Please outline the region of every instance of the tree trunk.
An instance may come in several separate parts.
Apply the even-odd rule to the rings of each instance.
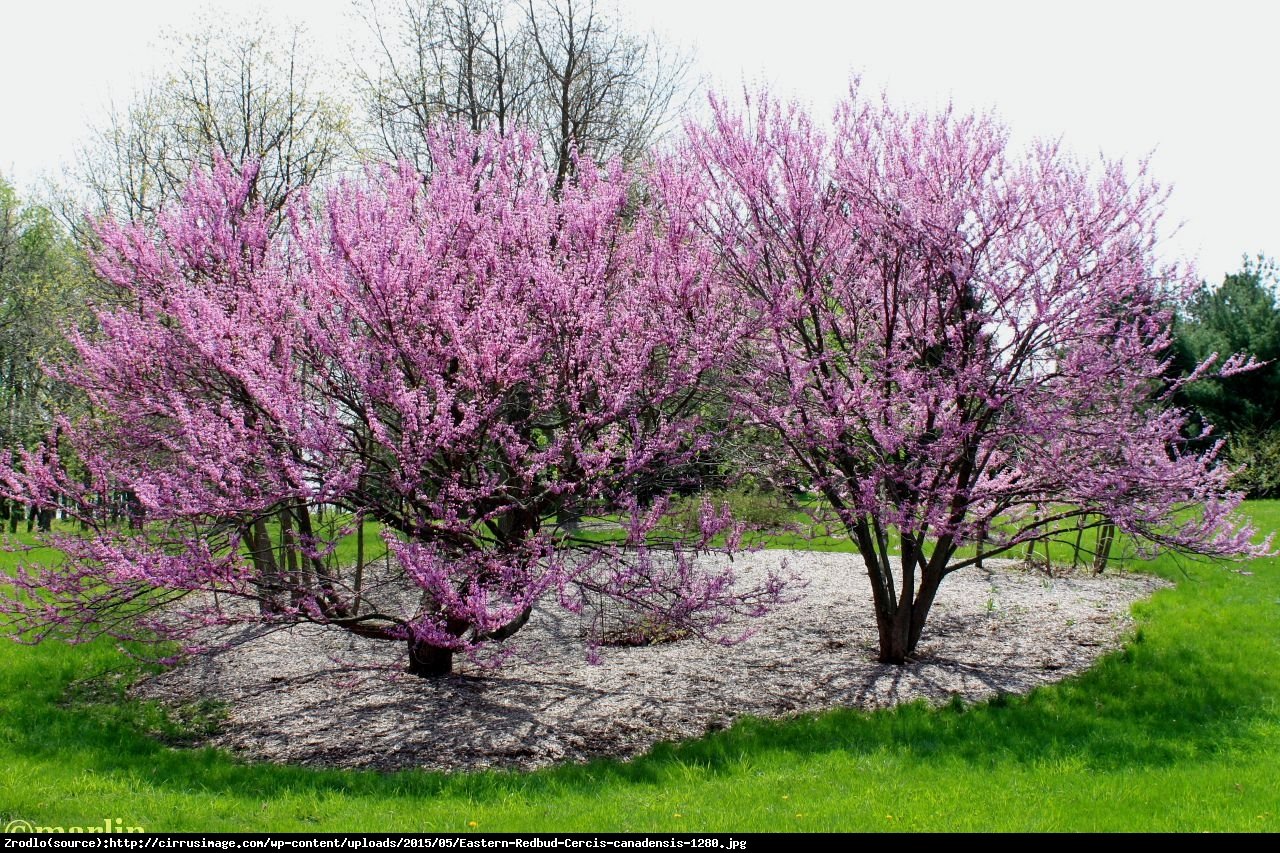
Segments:
[[[282,612],[284,604],[281,600],[282,586],[280,573],[276,563],[269,535],[263,519],[260,515],[252,521],[246,530],[250,553],[256,576],[255,581],[259,590],[259,612],[264,615],[276,614]]]
[[[876,614],[879,637],[879,653],[877,659],[880,663],[902,665],[906,663],[912,650],[909,646],[910,626],[910,610],[900,610],[892,614],[881,613],[878,607]]]
[[[923,574],[919,590],[912,608],[912,621],[909,629],[907,654],[914,655],[941,582],[945,574],[946,565],[954,551],[954,547],[947,545],[945,551],[946,557],[941,559],[939,554],[936,550]]]
[[[934,600],[941,577],[935,577],[933,571],[926,571],[914,600],[909,606],[896,608],[893,613],[885,613],[877,606],[876,615],[880,646],[877,660],[882,663],[904,665],[913,658]]]
[[[878,662],[903,666],[913,657],[954,547],[950,540],[938,542],[927,560],[923,552],[923,543],[902,536],[902,554],[899,566],[901,590],[895,590],[889,566],[888,539],[877,530],[876,537],[862,537],[871,550],[863,555],[876,593],[873,597],[879,640]],[[919,582],[916,586],[916,570],[919,569]]]
[[[298,605],[305,595],[298,563],[298,543],[294,534],[293,526],[292,513],[287,505],[282,505],[278,513],[278,517],[281,534],[281,541],[282,557],[280,561],[280,567],[283,571],[290,594],[291,604]]]
[[[432,678],[447,675],[452,672],[453,650],[434,647],[410,637],[408,641],[408,673],[423,678]]]
[[[1087,516],[1083,516],[1077,521],[1078,529],[1073,551],[1072,570],[1078,566],[1081,552],[1084,531],[1087,520]]]
[[[365,565],[364,514],[362,510],[355,515],[356,522],[356,562],[351,609],[351,616],[358,616],[361,608],[362,600]]]
[[[1099,527],[1098,544],[1093,567],[1095,574],[1101,574],[1107,567],[1115,533],[1115,526],[1111,521],[1107,520]]]

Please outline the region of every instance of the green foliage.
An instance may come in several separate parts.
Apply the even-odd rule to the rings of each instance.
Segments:
[[[869,830],[1036,831],[1274,831],[1280,828],[1280,791],[1273,776],[1280,759],[1280,650],[1275,630],[1280,594],[1280,559],[1256,560],[1244,575],[1236,565],[1181,563],[1166,557],[1148,567],[1179,584],[1134,609],[1141,627],[1126,651],[1110,656],[1084,676],[1021,697],[1002,696],[975,707],[958,701],[934,710],[917,704],[886,712],[838,711],[781,722],[745,720],[724,731],[684,745],[663,745],[631,763],[597,762],[536,773],[461,774],[340,772],[242,763],[216,750],[173,749],[148,733],[163,728],[157,706],[127,700],[111,685],[92,707],[65,700],[70,685],[137,672],[109,643],[0,647],[0,822],[19,819],[76,826],[111,815],[152,830],[253,831],[353,831],[377,828],[413,831],[862,831]],[[1252,503],[1248,510],[1264,530],[1280,527],[1280,503]]]
[[[1246,260],[1239,272],[1228,275],[1215,290],[1204,286],[1176,320],[1175,332],[1174,370],[1185,375],[1215,352],[1223,359],[1237,352],[1248,352],[1260,361],[1270,361],[1261,369],[1225,378],[1211,377],[1187,387],[1180,402],[1193,408],[1204,420],[1214,425],[1217,433],[1230,436],[1228,457],[1234,464],[1249,465],[1256,470],[1241,477],[1238,484],[1254,497],[1280,495],[1280,449],[1277,444],[1280,415],[1280,304],[1276,293],[1280,284],[1276,264],[1261,257],[1254,261]]]
[[[709,492],[680,499],[672,514],[671,523],[681,534],[696,535],[700,529],[700,514],[704,499],[718,508],[728,503],[735,521],[745,524],[750,531],[776,532],[795,514],[797,507],[795,501],[788,495],[779,491],[763,489],[752,485],[744,485],[733,489]]]
[[[1280,496],[1280,425],[1265,431],[1245,431],[1232,436],[1228,445],[1228,455],[1230,462],[1241,467],[1233,480],[1233,485],[1251,496],[1270,497]]]
[[[81,253],[46,208],[22,202],[11,185],[0,176],[0,447],[28,446],[44,437],[55,411],[65,411],[75,403],[68,388],[46,377],[42,364],[55,360],[67,351],[66,331],[86,317],[85,294],[89,276]]]
[[[1274,361],[1280,357],[1280,307],[1277,303],[1277,269],[1274,263],[1261,258],[1256,261],[1246,261],[1239,272],[1226,276],[1221,285],[1213,290],[1205,286],[1186,307],[1175,328],[1177,339],[1176,364],[1184,373],[1215,352],[1223,359],[1236,352],[1248,352],[1259,360],[1272,362],[1261,369],[1226,378],[1213,378],[1193,384],[1186,392],[1186,400],[1221,430],[1231,433],[1269,429],[1276,424],[1277,406],[1280,402],[1280,365]]]

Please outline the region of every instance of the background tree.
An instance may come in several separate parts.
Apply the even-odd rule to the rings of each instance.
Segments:
[[[728,521],[706,507],[699,534],[654,555],[645,543],[667,507],[662,492],[644,509],[631,497],[709,444],[696,412],[701,384],[733,337],[730,314],[701,275],[710,260],[685,231],[658,227],[653,211],[631,204],[628,174],[585,167],[559,193],[532,137],[433,133],[430,179],[407,167],[334,189],[319,212],[303,197],[290,207],[291,235],[273,238],[266,204],[250,202],[257,178],[226,163],[189,181],[182,205],[160,217],[156,226],[100,224],[97,273],[126,294],[117,308],[99,312],[99,336],[76,335],[77,361],[64,374],[94,402],[94,414],[60,424],[60,440],[24,453],[0,477],[5,495],[39,504],[71,503],[93,529],[93,536],[56,538],[67,559],[61,566],[20,571],[10,608],[33,636],[63,629],[124,635],[139,626],[184,639],[209,624],[311,621],[407,645],[410,671],[423,676],[447,673],[455,653],[505,638],[522,627],[536,601],[550,597],[577,609],[588,591],[620,602],[674,631],[712,631],[735,610],[754,610],[777,595],[776,583],[739,593],[728,570],[700,571],[692,559]],[[585,550],[554,522],[565,501],[586,499],[630,508],[628,543]],[[333,554],[343,534],[362,536],[365,518],[382,525],[386,562],[341,564]],[[103,525],[94,496],[122,490],[137,494],[148,520],[141,531]],[[324,532],[314,518],[320,506],[339,506],[354,520],[346,529]],[[91,475],[84,486],[59,462],[64,448],[74,448]]]
[[[393,160],[407,159],[423,172],[431,169],[425,131],[439,121],[461,122],[476,132],[490,128],[502,135],[530,113],[531,86],[525,34],[512,14],[514,6],[501,0],[408,0],[390,7],[370,0],[363,12],[377,59],[356,65],[361,97],[373,132],[372,147],[374,156]]]
[[[0,442],[6,447],[20,446],[43,435],[49,424],[43,391],[45,383],[39,368],[40,358],[46,354],[49,339],[57,336],[42,315],[45,301],[57,293],[56,283],[65,279],[65,257],[59,252],[56,225],[40,208],[23,204],[12,187],[0,177],[0,351],[0,391],[3,395],[3,419],[0,423]]]
[[[802,109],[759,96],[743,115],[716,101],[711,125],[696,128],[661,190],[667,205],[716,241],[718,270],[756,329],[742,340],[733,394],[746,419],[773,430],[858,544],[870,582],[879,632],[880,661],[901,664],[914,654],[942,579],[981,558],[956,558],[960,546],[985,541],[988,557],[1060,532],[1071,537],[1082,518],[1107,519],[1118,530],[1148,544],[1220,555],[1250,553],[1249,532],[1228,517],[1237,501],[1211,454],[1193,453],[1182,434],[1187,414],[1160,404],[1171,337],[1169,299],[1188,289],[1176,270],[1158,267],[1152,250],[1163,196],[1156,186],[1112,163],[1093,175],[1050,146],[1035,146],[1021,158],[1009,152],[1006,133],[991,120],[954,114],[916,115],[862,99],[855,90],[837,112],[832,134],[819,131]],[[1250,366],[1238,356],[1223,364],[1223,376]]]
[[[32,447],[46,435],[57,411],[71,411],[80,401],[73,389],[44,373],[43,365],[68,351],[64,332],[67,324],[86,319],[84,299],[91,279],[80,252],[47,207],[23,202],[11,186],[0,176],[0,448]],[[9,519],[11,529],[16,529],[23,507],[6,504],[0,507],[0,516]],[[46,512],[40,523],[47,527],[50,518]]]
[[[1244,350],[1267,363],[1244,375],[1209,378],[1185,387],[1180,400],[1198,413],[1203,423],[1213,424],[1216,436],[1228,436],[1228,458],[1244,468],[1236,481],[1254,497],[1272,497],[1280,493],[1280,331],[1280,307],[1277,303],[1277,273],[1274,263],[1262,258],[1246,260],[1240,271],[1226,276],[1217,288],[1202,286],[1183,308],[1175,326],[1177,344],[1173,369],[1180,375],[1190,375],[1204,360]]]
[[[133,221],[153,221],[161,207],[180,201],[185,181],[195,167],[211,168],[216,158],[239,169],[253,164],[249,203],[262,203],[269,215],[278,218],[298,189],[314,184],[334,170],[349,144],[346,108],[323,89],[300,26],[281,34],[260,18],[241,21],[210,23],[191,33],[170,35],[169,46],[175,59],[171,69],[146,86],[128,106],[114,112],[79,156],[76,180],[88,193],[91,208]],[[79,220],[79,202],[73,202],[72,219]]]
[[[617,157],[629,163],[643,155],[683,102],[689,58],[660,44],[654,36],[642,37],[626,31],[596,0],[407,0],[391,12],[371,1],[364,16],[377,47],[378,61],[360,70],[364,97],[379,154],[393,159],[408,158],[420,169],[430,168],[423,141],[426,129],[439,120],[462,121],[474,131],[491,128],[502,134],[516,125],[535,128],[559,188],[573,170],[574,150],[601,163]]]

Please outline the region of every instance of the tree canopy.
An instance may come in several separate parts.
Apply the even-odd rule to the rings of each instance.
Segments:
[[[631,203],[628,173],[581,164],[573,183],[554,192],[557,177],[532,136],[442,128],[432,135],[432,174],[390,167],[332,191],[317,208],[303,195],[289,210],[290,235],[275,233],[265,203],[251,201],[256,176],[223,161],[192,176],[180,204],[161,214],[155,226],[106,220],[97,225],[96,270],[121,296],[97,314],[98,334],[73,334],[78,359],[64,376],[94,404],[80,419],[62,419],[49,443],[18,455],[0,475],[6,496],[69,507],[92,533],[57,538],[65,563],[20,571],[13,607],[28,628],[116,633],[145,628],[179,640],[215,623],[309,621],[408,644],[410,670],[427,676],[450,671],[453,652],[475,649],[516,632],[540,599],[581,609],[586,593],[604,596],[675,630],[708,633],[736,611],[754,612],[778,596],[777,582],[739,591],[728,568],[702,570],[694,559],[729,522],[708,506],[698,532],[654,555],[647,541],[676,485],[666,473],[708,446],[698,393],[734,337],[733,315],[701,274],[711,261],[681,230],[658,225],[656,209]],[[555,524],[566,502],[586,499],[617,507],[630,518],[626,542],[596,548]],[[331,557],[344,535],[362,536],[364,519],[380,523],[386,562],[342,564]],[[135,494],[147,522],[137,529],[112,525],[102,511],[107,494]],[[350,512],[350,525],[322,532],[313,517],[325,505]],[[181,599],[185,617],[124,620]],[[86,478],[72,477],[63,461],[69,449],[85,464]]]
[[[719,274],[754,333],[742,339],[730,390],[742,416],[773,431],[838,515],[865,560],[880,631],[880,660],[902,664],[914,651],[942,578],[981,558],[954,558],[961,545],[975,544],[989,554],[1105,520],[1141,542],[1222,555],[1249,552],[1251,531],[1230,520],[1237,501],[1211,452],[1196,452],[1184,435],[1188,417],[1163,391],[1172,316],[1169,304],[1192,287],[1186,274],[1156,262],[1155,241],[1164,195],[1155,183],[1115,162],[1087,170],[1050,144],[1014,151],[1006,130],[989,118],[946,111],[935,114],[904,111],[862,96],[855,86],[825,132],[803,108],[760,94],[738,110],[717,99],[711,123],[696,128],[666,175],[669,204],[712,240]],[[1219,368],[1225,380],[1252,366],[1245,357],[1231,356]]]

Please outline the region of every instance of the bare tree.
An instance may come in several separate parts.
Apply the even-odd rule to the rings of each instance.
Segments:
[[[90,144],[81,152],[76,180],[88,191],[92,207],[134,220],[150,220],[160,207],[176,198],[194,166],[211,164],[215,157],[222,157],[239,169],[252,162],[259,165],[250,201],[261,201],[272,214],[280,214],[292,194],[333,170],[346,146],[346,110],[321,90],[313,62],[308,59],[301,28],[279,34],[260,19],[228,25],[208,25],[194,33],[169,37],[177,60],[170,73],[150,83],[124,109],[113,109],[107,124],[96,131]]]
[[[122,109],[113,105],[105,124],[92,130],[90,143],[80,150],[70,182],[89,194],[89,203],[96,212],[110,212],[134,221],[150,220],[164,202],[176,196],[184,176],[176,174],[177,158],[171,150],[179,140],[170,122],[162,87],[153,85],[138,92],[133,101]],[[83,198],[59,200],[68,225],[79,232],[79,219],[84,210]]]
[[[534,121],[552,147],[558,184],[572,171],[574,149],[601,160],[617,156],[627,162],[641,155],[670,117],[670,112],[682,90],[690,62],[686,57],[663,50],[653,38],[640,38],[611,23],[594,1],[556,0],[528,0],[526,23],[536,58],[534,74],[540,83],[534,105]]]
[[[540,134],[548,164],[553,167],[558,186],[572,173],[575,151],[601,161],[617,157],[629,162],[640,156],[668,124],[686,91],[690,58],[660,44],[654,36],[643,37],[625,30],[594,0],[407,0],[390,12],[376,0],[367,0],[364,17],[376,45],[377,61],[358,70],[375,146],[383,156],[408,159],[424,169],[425,131],[439,120],[460,121],[476,131],[490,127],[504,133],[515,124],[532,127]]]
[[[376,45],[377,60],[357,67],[356,73],[373,133],[374,156],[411,160],[421,171],[428,169],[426,130],[440,120],[464,121],[475,133],[491,126],[504,133],[511,122],[529,113],[530,81],[526,59],[525,34],[518,27],[513,35],[507,28],[509,5],[499,0],[407,0],[391,15],[373,0],[369,0],[363,16]]]

